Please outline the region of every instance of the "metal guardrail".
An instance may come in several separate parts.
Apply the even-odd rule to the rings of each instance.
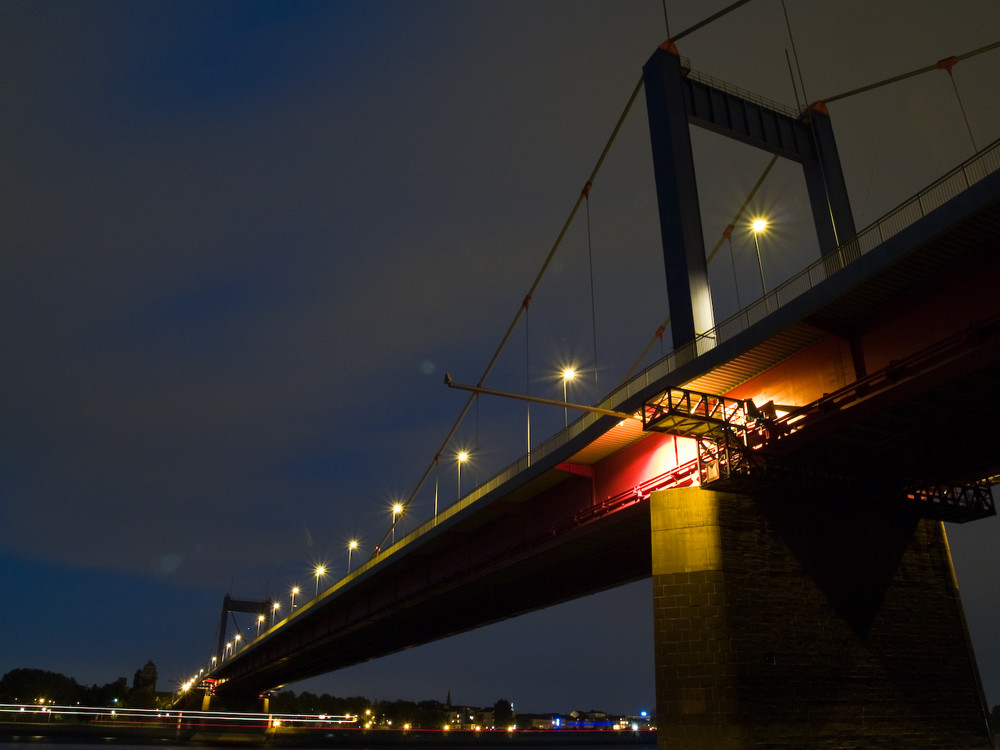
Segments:
[[[751,102],[765,108],[779,113],[796,120],[802,113],[788,106],[749,91],[740,88],[710,75],[689,68],[687,77],[698,82],[719,90],[743,100]],[[682,58],[682,66],[686,60]]]
[[[1000,140],[999,139],[867,227],[836,250],[822,257],[766,294],[689,343],[677,348],[615,390],[595,406],[603,409],[619,410],[619,405],[690,361],[712,350],[720,343],[732,338],[848,266],[987,176],[1000,170]],[[401,548],[431,530],[442,521],[452,517],[574,439],[594,424],[601,417],[592,413],[587,413],[500,471],[459,500],[403,537],[382,554]],[[712,85],[722,85],[708,77]],[[374,564],[378,557],[368,562]]]

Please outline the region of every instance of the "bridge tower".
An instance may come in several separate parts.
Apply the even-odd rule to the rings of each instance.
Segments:
[[[673,347],[677,348],[714,328],[712,305],[689,125],[695,125],[801,163],[821,251],[826,255],[855,235],[854,221],[829,116],[823,103],[814,104],[798,118],[691,77],[672,42],[665,42],[644,65],[643,73],[667,281]]]
[[[861,747],[992,748],[983,693],[965,621],[942,521],[904,511],[887,500],[885,483],[845,483],[814,477],[795,482],[761,481],[654,491],[650,500],[658,748],[722,750],[753,747],[820,748]],[[676,50],[668,41],[648,60],[644,73],[674,345],[684,345],[714,327],[689,129],[692,123],[802,163],[821,252],[827,256],[856,233],[828,113],[820,102],[796,118],[689,77]],[[812,362],[809,369],[786,377],[811,377],[833,365]],[[837,384],[824,384],[819,392],[836,390]]]

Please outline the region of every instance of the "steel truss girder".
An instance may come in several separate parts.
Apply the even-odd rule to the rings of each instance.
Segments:
[[[996,515],[995,503],[990,482],[984,479],[978,482],[912,485],[903,492],[903,501],[911,506],[923,516],[962,523]]]
[[[748,447],[744,434],[740,434],[728,428],[721,435],[696,438],[697,450],[697,464],[698,478],[701,486],[720,481],[729,485],[747,479],[754,479],[764,474],[762,463],[764,459],[762,455]]]
[[[677,388],[669,388],[658,396],[645,402],[642,409],[643,429],[684,437],[721,437],[728,431],[742,431],[746,429],[748,420],[747,403],[742,400]]]
[[[971,482],[911,482],[901,489],[854,467],[841,467],[826,463],[805,465],[788,458],[779,459],[768,455],[767,445],[777,439],[782,431],[773,429],[774,421],[763,414],[751,402],[679,388],[670,388],[642,405],[643,429],[695,439],[697,447],[697,477],[700,485],[716,484],[719,488],[738,489],[752,483],[773,482],[812,482],[848,486],[863,486],[875,492],[888,495],[923,517],[961,523],[996,515],[990,480]]]
[[[805,465],[785,459],[781,460],[747,446],[742,436],[730,431],[722,439],[698,438],[698,478],[702,486],[713,484],[719,489],[738,490],[772,484],[819,483],[847,488],[863,488],[875,495],[880,495],[921,517],[956,523],[964,523],[997,515],[990,481],[986,479],[973,482],[952,481],[944,482],[912,482],[902,489],[859,471],[830,465]]]

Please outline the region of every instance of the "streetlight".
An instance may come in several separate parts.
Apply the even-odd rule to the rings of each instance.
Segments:
[[[351,539],[348,544],[349,554],[347,570],[348,574],[350,573],[351,569],[351,559],[353,551],[358,548],[359,544],[358,540],[355,539]]]
[[[401,515],[404,510],[404,506],[401,503],[397,502],[392,505],[392,543],[394,543],[394,537],[396,521],[398,516]]]
[[[290,611],[294,611],[295,607],[295,596],[299,594],[300,590],[299,587],[296,586],[291,589]]]
[[[272,612],[271,625],[273,625],[278,611],[280,607],[280,602],[274,602],[273,605]]]
[[[458,499],[461,500],[461,470],[462,464],[469,460],[469,455],[467,451],[462,451],[457,454],[457,465]]]
[[[239,646],[239,642],[241,639],[241,634],[237,633],[234,637],[234,646],[233,650],[234,654],[238,650]]]
[[[731,266],[738,309],[742,310],[742,304],[740,300],[738,278],[735,265],[735,258],[731,236],[734,229],[734,225],[728,224],[723,233],[723,237],[728,243],[730,252]]]
[[[265,616],[263,614],[259,614],[257,622],[257,635],[259,638],[261,624],[262,625],[263,624],[265,620]]]
[[[315,596],[318,596],[318,590],[319,580],[321,576],[325,575],[326,571],[324,566],[318,565],[315,569],[316,585]]]
[[[562,373],[562,384],[563,388],[564,404],[568,403],[567,392],[567,382],[575,378],[575,370],[571,368],[565,368]],[[564,428],[568,426],[568,407],[564,405]]]
[[[768,227],[768,223],[764,218],[753,219],[751,226],[753,233],[757,257],[763,295],[765,296],[765,305],[767,292],[762,266],[761,256],[758,237],[759,233],[763,232]]]

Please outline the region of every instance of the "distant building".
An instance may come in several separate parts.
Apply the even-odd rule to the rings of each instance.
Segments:
[[[137,670],[134,676],[132,688],[133,692],[155,694],[158,676],[156,667],[152,661],[148,661],[141,669]]]
[[[479,722],[481,710],[473,707],[463,706],[454,706],[448,705],[448,718],[447,722],[450,729],[469,731],[483,727]]]
[[[528,714],[519,712],[517,716],[517,724],[519,728],[536,730],[549,729],[555,729],[560,727],[561,723],[558,716],[553,714]]]

